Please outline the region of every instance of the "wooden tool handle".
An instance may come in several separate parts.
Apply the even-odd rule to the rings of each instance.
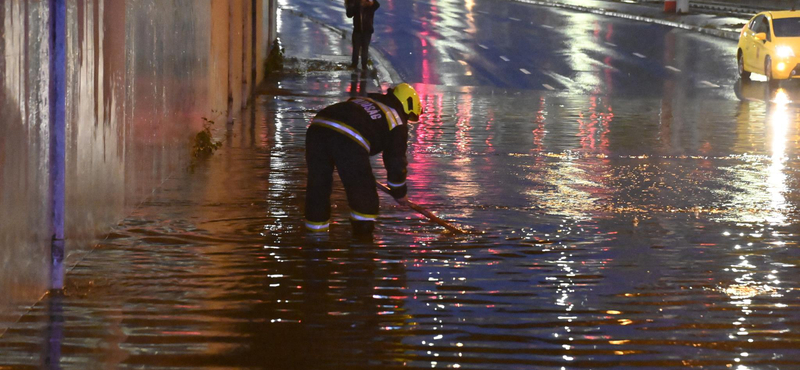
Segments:
[[[444,220],[427,210],[423,207],[419,205],[408,200],[401,201],[396,199],[399,204],[408,206],[412,209],[421,214],[430,220],[436,223],[450,231],[456,233],[468,233],[468,231],[459,228]],[[378,182],[376,182],[379,189],[390,195],[391,195],[390,189],[384,185]]]

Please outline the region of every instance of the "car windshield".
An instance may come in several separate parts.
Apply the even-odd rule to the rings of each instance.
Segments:
[[[795,18],[787,18],[773,19],[774,33],[776,37],[800,37],[800,17]]]

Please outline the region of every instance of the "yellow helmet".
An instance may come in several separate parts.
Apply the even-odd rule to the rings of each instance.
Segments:
[[[418,94],[412,86],[406,83],[402,83],[394,87],[393,92],[394,96],[398,99],[403,106],[405,112],[408,116],[410,121],[414,122],[418,121],[422,111]]]

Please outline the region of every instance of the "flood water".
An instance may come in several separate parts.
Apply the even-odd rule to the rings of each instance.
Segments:
[[[531,369],[660,369],[679,368],[790,369],[800,367],[796,224],[798,197],[798,109],[787,100],[798,86],[772,92],[757,81],[744,87],[778,102],[730,99],[736,92],[702,91],[681,100],[655,97],[574,95],[546,92],[417,85],[427,110],[423,124],[412,127],[409,151],[409,199],[476,234],[454,235],[382,195],[381,215],[374,242],[351,241],[344,194],[338,181],[334,193],[334,224],[328,239],[311,239],[302,231],[305,126],[316,110],[347,97],[349,77],[343,72],[286,79],[259,100],[258,109],[228,131],[223,149],[171,180],[69,273],[64,295],[48,297],[0,337],[0,369],[53,368],[365,369],[408,368]],[[379,158],[375,160],[376,175],[384,174]]]

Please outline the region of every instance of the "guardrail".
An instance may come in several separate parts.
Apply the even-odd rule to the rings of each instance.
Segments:
[[[734,2],[704,1],[696,1],[690,0],[689,3],[690,8],[703,12],[720,12],[731,15],[738,16],[750,16],[762,11],[769,10],[786,10],[791,9],[791,5],[778,2],[760,1],[758,6],[754,6],[750,4]],[[665,0],[640,0],[639,4],[663,4]]]

